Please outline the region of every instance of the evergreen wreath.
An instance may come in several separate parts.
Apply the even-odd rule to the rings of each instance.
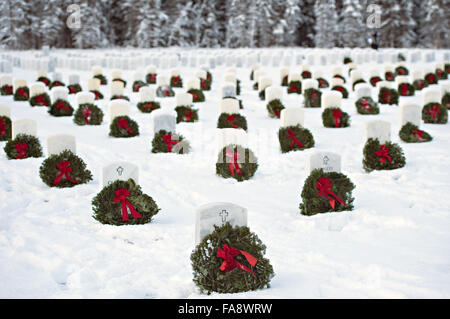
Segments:
[[[413,85],[416,91],[417,90],[421,90],[425,88],[426,87],[428,87],[428,83],[425,80],[421,79],[416,79],[418,80],[414,80]]]
[[[428,142],[432,140],[432,137],[428,133],[424,131],[419,129],[419,127],[415,125],[410,122],[407,122],[406,124],[402,126],[401,130],[399,132],[399,136],[401,140],[407,143],[417,143]]]
[[[329,87],[329,83],[326,79],[322,78],[319,78],[317,79],[319,86],[320,89],[327,88]]]
[[[240,182],[249,179],[253,177],[258,167],[257,159],[253,152],[249,149],[243,147],[239,145],[230,144],[223,148],[218,155],[218,159],[216,165],[216,174],[221,176],[224,178],[233,178]]]
[[[324,127],[333,128],[341,128],[350,126],[350,117],[347,113],[342,111],[340,108],[336,107],[330,107],[325,109],[322,113],[322,120]]]
[[[398,77],[398,75],[402,76],[406,76],[409,75],[409,71],[406,67],[402,66],[399,66],[395,69],[395,73]]]
[[[47,87],[50,85],[51,81],[48,77],[43,76],[39,76],[41,77],[38,77],[37,81],[39,82],[43,82]]]
[[[450,75],[450,63],[446,63],[444,68],[448,75],[449,73]]]
[[[382,87],[379,92],[378,99],[378,103],[382,104],[397,105],[398,105],[398,101],[399,97],[397,90],[388,88]]]
[[[30,105],[33,106],[50,106],[51,103],[49,95],[46,93],[41,93],[43,94],[36,95],[30,98],[29,101]]]
[[[11,139],[12,133],[12,123],[10,118],[6,116],[0,116],[0,141],[6,141],[10,139]]]
[[[310,71],[303,71],[301,74],[302,78],[304,79],[308,79],[312,77],[312,75]]]
[[[279,143],[280,141],[280,146],[282,153],[284,153],[292,151],[303,150],[314,147],[315,143],[312,133],[307,129],[299,125],[294,126],[282,127],[278,130]]]
[[[82,91],[82,89],[80,85],[81,84],[72,84],[68,86],[69,94],[75,94]]]
[[[56,81],[52,81],[50,85],[49,86],[49,90],[50,90],[55,87],[64,86],[66,85],[62,82],[57,80]]]
[[[206,71],[206,80],[209,81],[210,84],[212,84],[213,78],[211,72],[207,71]]]
[[[374,170],[391,170],[399,168],[405,166],[405,157],[402,150],[400,146],[392,142],[388,141],[384,144],[380,144],[378,139],[369,138],[366,143],[363,150],[363,167],[366,172],[370,172]]]
[[[438,83],[438,79],[435,73],[427,73],[424,78],[428,85],[436,84]]]
[[[349,94],[347,89],[343,86],[341,85],[337,85],[331,88],[333,89],[330,90],[333,90],[341,92],[344,99],[348,98]]]
[[[287,93],[290,94],[292,93],[301,94],[302,90],[302,86],[301,81],[290,81],[288,85]]]
[[[80,104],[74,116],[74,123],[78,125],[100,125],[102,122],[104,114],[102,110],[95,105],[90,103],[86,103],[84,104]]]
[[[30,96],[29,92],[29,88],[25,86],[25,87],[18,87],[14,93],[14,101],[28,101]]]
[[[266,104],[268,105],[266,106],[269,114],[269,117],[274,118],[280,118],[281,111],[285,108],[280,99],[275,99]]]
[[[66,188],[86,183],[92,180],[92,175],[90,171],[86,169],[86,165],[82,159],[74,154],[69,150],[64,150],[63,152],[49,156],[42,164],[39,171],[40,176],[43,182],[50,187]]]
[[[373,76],[375,77],[371,77],[370,80],[370,84],[374,87],[376,87],[376,84],[381,81],[382,81],[381,77],[377,76]]]
[[[435,72],[438,79],[439,80],[447,80],[448,76],[446,71],[443,70],[438,68]]]
[[[254,79],[254,71],[252,70],[250,74],[250,81],[253,81]]]
[[[202,91],[202,90],[195,89],[191,89],[186,92],[189,93],[193,96],[193,102],[195,103],[199,102],[203,102],[205,101],[205,97]]]
[[[352,85],[352,90],[355,91],[355,86],[358,84],[362,83],[366,83],[366,81],[362,79],[359,79],[355,81]]]
[[[438,103],[436,103],[432,102],[425,105],[422,110],[422,119],[424,123],[437,124],[446,124],[448,120],[448,112],[447,108]]]
[[[170,86],[161,86],[157,88],[156,93],[158,97],[172,97],[176,94]]]
[[[134,225],[150,223],[153,217],[160,210],[153,198],[142,192],[141,187],[135,183],[132,178],[127,181],[117,180],[102,189],[92,200],[93,214],[94,219],[103,224],[107,224],[119,226],[124,225]]]
[[[450,92],[446,92],[448,93],[445,93],[443,97],[442,96],[441,104],[448,109],[450,109]]]
[[[398,91],[399,96],[412,96],[415,94],[415,90],[414,86],[408,83],[402,83],[398,85]]]
[[[10,85],[5,84],[5,85],[2,86],[0,90],[1,94],[1,95],[5,96],[9,95],[13,95],[13,87]]]
[[[190,258],[193,270],[193,280],[202,293],[212,294],[210,292],[225,293],[236,293],[250,291],[267,288],[270,288],[270,281],[275,276],[273,268],[268,259],[264,258],[266,251],[266,247],[255,233],[251,232],[249,228],[245,226],[233,226],[228,222],[221,226],[214,225],[214,231],[210,234],[204,237],[202,241],[193,250]]]
[[[321,106],[321,97],[322,93],[318,90],[313,88],[311,88],[304,91],[304,107],[307,108],[320,108]]]
[[[175,87],[179,88],[183,87],[183,83],[182,79],[179,75],[177,76],[172,76],[170,80],[170,85],[171,87]]]
[[[237,113],[230,114],[228,113],[221,113],[218,119],[217,126],[217,128],[237,128],[235,129],[241,128],[247,131],[247,122],[245,117]]]
[[[155,101],[148,101],[146,102],[139,102],[137,105],[137,107],[141,112],[146,113],[150,113],[155,110],[161,108],[160,103]]]
[[[128,97],[124,95],[113,95],[110,99],[110,100],[119,99],[130,101],[129,97]]]
[[[134,81],[132,88],[133,86],[133,92],[139,92],[140,88],[148,85],[144,82],[140,80],[136,80],[138,81]]]
[[[241,92],[241,88],[240,84],[241,82],[238,78],[236,81],[236,95],[239,96]]]
[[[107,84],[107,80],[105,76],[101,74],[96,74],[98,75],[94,75],[93,78],[96,78],[100,80],[100,84],[102,85],[106,85]]]
[[[167,153],[186,154],[190,152],[190,147],[189,143],[182,135],[164,130],[161,130],[155,133],[154,137],[152,141],[152,153]]]
[[[176,113],[177,111],[177,116],[176,123],[185,122],[197,122],[198,120],[198,110],[194,109],[190,106],[177,106],[175,109]]]
[[[390,81],[391,82],[395,80],[395,74],[393,72],[389,71],[387,72],[385,72],[385,79],[386,81]]]
[[[42,152],[42,148],[38,138],[34,136],[26,134],[19,134],[13,139],[8,141],[5,146],[4,150],[9,160],[10,159],[23,159],[33,157],[37,158],[42,157],[43,153]]]
[[[57,117],[68,116],[72,116],[74,111],[74,110],[68,101],[60,99],[57,99],[51,106],[48,111],[48,113],[52,115]]]
[[[207,91],[211,90],[211,81],[210,81],[207,79],[200,78],[200,83],[201,81],[200,85],[202,90]]]
[[[355,102],[355,103],[357,111],[359,114],[367,115],[372,114],[379,114],[380,110],[378,104],[370,97],[362,97]]]
[[[137,123],[129,117],[127,116],[116,116],[110,125],[110,131],[109,135],[113,137],[123,138],[127,138],[134,137],[138,135],[139,135],[139,127]]]
[[[146,82],[149,84],[156,84],[157,74],[155,73],[148,73],[146,76]]]
[[[288,86],[288,75],[287,75],[283,77],[281,82],[281,86]]]
[[[123,83],[123,87],[125,88],[127,83],[124,79],[118,78],[116,78],[112,80],[112,82],[117,81],[122,82]]]
[[[334,78],[338,78],[342,80],[343,80],[344,84],[346,83],[346,79],[344,78],[345,77],[339,74],[337,74],[332,77]]]
[[[253,85],[253,90],[258,90],[259,84],[258,86],[258,82],[255,82]]]
[[[94,93],[95,97],[95,100],[99,100],[104,98],[103,94],[99,91],[97,90],[90,90],[90,92]]]
[[[305,181],[301,194],[302,202],[299,206],[301,215],[311,216],[316,214],[332,212],[350,211],[354,208],[353,203],[354,199],[352,193],[355,187],[351,180],[344,174],[336,172],[324,172],[323,169],[314,169]]]
[[[354,61],[349,57],[344,57],[343,63],[346,64],[352,63]]]
[[[260,91],[259,91],[258,95],[260,99],[261,100],[265,100],[265,89],[264,89]]]

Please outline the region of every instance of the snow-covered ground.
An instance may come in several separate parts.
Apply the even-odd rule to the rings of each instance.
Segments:
[[[422,124],[422,128],[434,137],[432,143],[406,144],[399,140],[399,106],[381,106],[380,116],[357,115],[353,95],[343,102],[343,109],[351,115],[351,127],[341,129],[323,128],[320,109],[306,109],[305,127],[311,130],[316,142],[315,148],[281,155],[277,134],[280,120],[268,118],[266,105],[252,88],[248,68],[238,68],[242,87],[243,113],[248,121],[249,146],[258,158],[259,168],[251,180],[240,183],[215,176],[216,148],[215,134],[221,95],[221,83],[226,67],[212,69],[214,87],[206,94],[206,102],[194,105],[199,109],[200,122],[178,124],[176,129],[191,142],[192,151],[189,155],[151,154],[150,115],[141,113],[135,106],[138,99],[138,93],[131,93],[132,71],[123,71],[132,105],[131,117],[139,122],[141,135],[130,139],[109,138],[109,87],[101,87],[106,99],[97,103],[105,112],[104,124],[97,127],[76,126],[70,118],[52,118],[44,107],[30,107],[29,102],[14,102],[11,97],[0,97],[0,105],[11,107],[12,119],[33,118],[38,122],[38,135],[46,153],[46,136],[69,132],[77,137],[77,152],[94,175],[93,182],[68,189],[49,188],[39,178],[39,168],[44,159],[8,160],[3,150],[5,142],[0,143],[0,298],[450,298],[450,125]],[[232,295],[201,295],[192,281],[190,255],[194,245],[195,207],[213,201],[230,201],[249,208],[248,225],[267,246],[267,254],[276,274],[269,289]],[[131,161],[140,167],[139,181],[143,191],[154,198],[161,210],[150,224],[120,227],[100,224],[92,216],[91,200],[100,190],[100,168],[114,160]],[[306,155],[316,150],[327,150],[342,154],[342,170],[356,186],[353,211],[307,217],[299,213],[300,194],[306,177],[305,168]],[[391,139],[403,148],[407,162],[404,168],[391,171],[363,172],[362,151],[364,143],[364,123],[374,119],[388,120],[392,125]],[[29,84],[36,79],[36,72],[14,68],[13,76],[26,78]],[[301,107],[301,96],[285,94],[285,106]],[[175,98],[158,99],[166,109],[174,108]],[[181,67],[181,75],[184,80],[193,74],[195,68]],[[279,68],[267,68],[276,85],[279,80]],[[92,74],[79,71],[83,86]],[[61,69],[66,83],[71,70]],[[411,99],[421,105],[421,93]],[[367,71],[381,65],[363,65]],[[104,69],[104,73],[110,81],[110,69]],[[412,66],[410,70],[424,67],[421,63]],[[329,80],[331,69],[323,67]],[[74,96],[70,96],[71,106],[76,106]]]

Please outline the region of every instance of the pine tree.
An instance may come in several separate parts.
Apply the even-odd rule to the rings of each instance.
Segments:
[[[181,4],[178,17],[174,22],[168,40],[169,46],[174,46],[189,47],[195,45],[196,35],[196,26],[192,22],[196,20],[196,12],[198,8],[198,4],[194,1],[188,1],[183,5]]]
[[[161,26],[168,18],[165,14],[161,11],[160,0],[148,0],[145,4],[140,15],[140,21],[136,35],[137,42],[137,46],[142,48],[157,47],[163,44],[163,40]]]
[[[284,46],[295,46],[296,44],[297,32],[299,24],[300,24],[301,10],[299,6],[300,0],[287,0],[283,15],[283,20],[285,21],[284,42]]]
[[[108,45],[107,36],[102,32],[101,27],[101,23],[99,23],[103,18],[98,2],[94,0],[89,1],[80,3],[81,17],[81,28],[77,29],[71,29],[73,37],[73,43],[76,48],[93,48],[104,47]]]
[[[367,28],[363,21],[362,13],[362,9],[361,5],[358,0],[344,0],[343,4],[343,8],[341,14],[339,27],[340,41],[341,46],[348,47],[366,47],[366,40]]]
[[[305,47],[314,47],[315,30],[314,26],[316,22],[316,18],[314,12],[314,6],[315,0],[299,0],[299,6],[301,10],[299,18],[299,24],[297,32],[298,37],[297,40],[297,45]]]
[[[336,39],[337,35],[336,32],[337,18],[335,2],[328,0],[320,0],[316,2],[314,9],[316,18],[315,31],[316,31],[315,38],[315,47],[330,48],[334,47],[337,43]]]
[[[449,4],[449,0],[425,0],[426,15],[423,27],[423,42],[426,47],[443,48],[448,48],[450,44],[450,36],[448,35],[448,31],[450,27],[450,14],[448,8]]]
[[[199,35],[197,43],[198,46],[208,48],[206,47],[214,48],[219,46],[219,39],[220,35],[216,17],[215,13],[214,2],[208,0],[204,0],[199,10],[199,18],[198,35]]]

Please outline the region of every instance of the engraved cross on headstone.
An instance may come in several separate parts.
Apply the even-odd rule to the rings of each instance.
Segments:
[[[117,171],[119,175],[120,176],[121,176],[124,170],[123,167],[119,166],[117,169]]]
[[[228,212],[226,210],[222,210],[219,214],[222,218],[222,223],[225,223],[228,215]]]
[[[323,159],[324,166],[325,165],[327,165],[329,160],[328,156],[325,156]]]

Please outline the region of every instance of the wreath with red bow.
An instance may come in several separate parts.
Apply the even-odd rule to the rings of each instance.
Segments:
[[[399,136],[401,140],[407,143],[419,143],[428,142],[432,140],[432,139],[431,135],[426,132],[422,130],[420,130],[418,126],[411,123],[412,122],[407,122],[406,124],[402,126],[401,130],[399,132]]]
[[[307,129],[299,125],[295,125],[297,126],[281,127],[278,132],[278,136],[282,153],[286,153],[292,151],[303,150],[314,147],[315,143],[312,133]]]
[[[134,81],[133,86],[132,85],[133,92],[139,92],[140,88],[148,85],[144,82],[140,80],[136,80],[138,81]]]
[[[29,88],[25,86],[25,87],[18,87],[14,93],[14,101],[28,101],[30,97]]]
[[[375,77],[371,77],[370,80],[370,84],[374,87],[376,87],[376,84],[381,81],[382,81],[381,77],[377,76],[373,76]]]
[[[203,102],[205,101],[205,97],[203,91],[201,90],[195,89],[191,89],[186,92],[190,94],[193,96],[193,102],[195,103],[199,102]]]
[[[414,86],[408,83],[401,83],[398,85],[398,89],[397,91],[400,97],[401,96],[412,96],[415,94],[415,90]]]
[[[103,94],[100,91],[96,90],[90,90],[90,92],[92,92],[95,96],[95,100],[99,100],[104,98]]]
[[[95,105],[90,103],[86,103],[84,104],[80,104],[74,115],[74,123],[78,125],[100,125],[102,122],[104,114],[102,110]]]
[[[294,93],[297,94],[301,94],[302,92],[302,86],[301,81],[292,81],[288,83],[287,93],[290,94]]]
[[[169,153],[182,154],[186,154],[190,152],[190,144],[182,135],[164,130],[161,130],[155,133],[154,137],[152,141],[152,153]]]
[[[321,106],[321,97],[322,93],[318,90],[313,88],[311,88],[304,91],[304,107],[307,108],[320,108]]]
[[[146,102],[139,102],[137,105],[137,107],[141,112],[146,113],[150,113],[155,110],[161,108],[160,103],[155,101],[148,101]]]
[[[198,120],[198,110],[194,109],[190,106],[178,106],[174,109],[177,113],[177,117],[176,121],[177,123],[184,122],[197,122]]]
[[[414,80],[413,85],[416,91],[417,90],[421,90],[427,87],[428,87],[428,83],[423,79],[416,79],[418,80]]]
[[[57,99],[51,106],[48,111],[48,113],[52,115],[57,117],[68,116],[72,116],[74,110],[68,101],[60,99]]]
[[[217,128],[234,128],[239,129],[239,128],[243,129],[247,132],[247,122],[245,117],[237,113],[230,114],[228,113],[221,113],[218,119],[217,126]]]
[[[424,123],[437,124],[446,124],[448,120],[448,112],[447,108],[438,103],[433,103],[433,102],[425,105],[422,110],[422,119]]]
[[[1,95],[5,96],[9,95],[13,95],[13,86],[6,84],[2,86],[0,90],[1,94]]]
[[[216,174],[225,178],[233,178],[239,182],[249,179],[253,177],[258,167],[256,155],[249,149],[238,145],[229,144],[220,151],[218,155],[218,159],[216,165]]]
[[[333,107],[329,107],[331,108],[326,108],[322,113],[322,120],[324,127],[331,128],[340,128],[349,127],[350,125],[350,117],[348,113],[344,112],[339,108]]]
[[[398,94],[397,90],[384,87],[381,87],[379,91],[378,99],[378,103],[382,104],[397,105],[398,105],[399,94]]]
[[[400,66],[395,69],[395,71],[396,75],[405,76],[409,75],[409,71],[406,67],[402,66]]]
[[[317,79],[319,86],[320,89],[327,88],[329,87],[329,84],[327,80],[321,77]]]
[[[94,75],[93,78],[96,78],[100,80],[100,84],[102,85],[106,85],[107,84],[107,80],[105,76],[101,74],[97,74],[99,75]]]
[[[155,73],[150,73],[146,75],[146,82],[149,84],[156,84],[157,74]]]
[[[391,170],[403,167],[406,163],[405,158],[403,151],[399,145],[388,141],[381,145],[378,139],[369,138],[365,144],[363,151],[363,166],[366,172],[370,172],[374,170]]]
[[[171,97],[175,96],[175,92],[173,90],[170,86],[159,86],[156,91],[156,95],[159,97]]]
[[[126,116],[116,116],[110,125],[110,131],[109,135],[113,137],[123,138],[127,138],[134,137],[138,135],[139,135],[139,127],[136,121],[132,120],[130,117]]]
[[[68,86],[69,94],[75,94],[82,91],[82,89],[80,85],[81,84],[72,84]]]
[[[47,93],[43,93],[43,94],[36,95],[30,98],[29,101],[30,105],[33,106],[44,106],[49,107],[51,103],[49,95]]]
[[[8,141],[5,146],[4,150],[9,160],[10,159],[24,159],[32,157],[38,158],[43,156],[42,149],[41,145],[38,138],[34,136],[26,134],[19,134],[13,139]]]
[[[56,80],[52,82],[51,83],[49,86],[49,90],[50,90],[55,87],[64,86],[66,85],[63,82]]]
[[[357,112],[360,114],[366,115],[371,114],[379,114],[380,110],[378,104],[370,97],[362,97],[355,102]]]
[[[0,116],[0,141],[6,141],[10,139],[11,139],[12,133],[12,123],[10,118],[6,116]]]
[[[280,99],[275,99],[266,104],[268,105],[266,106],[268,111],[269,117],[274,118],[280,118],[281,112],[285,108]]]
[[[172,76],[170,80],[170,85],[171,87],[175,87],[179,88],[183,87],[183,83],[182,78],[178,75],[176,76]]]
[[[39,76],[37,80],[38,82],[42,82],[48,87],[50,85],[51,81],[50,79],[44,76],[40,76],[40,78]]]
[[[333,90],[338,91],[342,93],[342,97],[345,99],[348,98],[349,94],[347,89],[344,86],[340,85],[335,85],[337,86],[333,86],[331,90]]]
[[[441,104],[448,109],[450,109],[450,92],[446,92],[442,98],[442,102]]]

